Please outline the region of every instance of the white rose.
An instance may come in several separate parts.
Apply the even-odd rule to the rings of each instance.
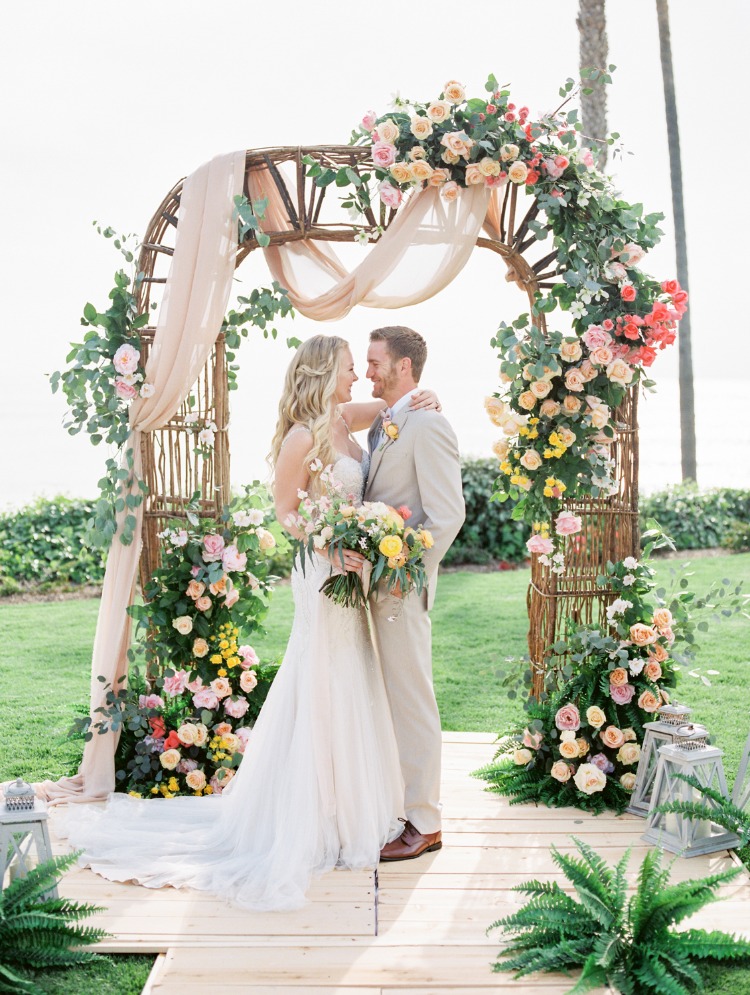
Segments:
[[[185,635],[189,634],[192,631],[193,625],[192,619],[188,616],[181,616],[174,619],[171,626],[176,629],[180,634]]]
[[[607,778],[603,771],[594,765],[589,763],[585,763],[580,765],[574,776],[575,783],[579,790],[585,794],[592,794],[599,791],[603,791],[606,786]]]
[[[176,749],[171,749],[163,752],[159,757],[161,766],[165,769],[170,770],[174,770],[180,762],[182,758],[180,752]]]

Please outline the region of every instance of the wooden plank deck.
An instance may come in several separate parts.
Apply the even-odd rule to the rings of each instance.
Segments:
[[[101,946],[104,951],[159,954],[144,992],[150,995],[180,995],[245,992],[249,995],[463,995],[486,995],[491,992],[521,995],[562,995],[573,983],[561,976],[540,976],[517,983],[490,970],[499,946],[499,934],[486,935],[486,928],[525,900],[510,889],[530,877],[563,880],[550,855],[549,846],[572,851],[572,834],[586,840],[611,862],[631,846],[632,877],[648,849],[640,842],[644,821],[631,816],[591,816],[574,809],[549,810],[513,805],[483,790],[483,783],[468,775],[492,758],[494,735],[474,733],[444,733],[443,791],[444,849],[412,861],[380,865],[377,882],[372,872],[332,872],[314,884],[308,905],[292,913],[252,913],[232,907],[222,900],[189,890],[153,889],[109,882],[80,867],[67,874],[61,883],[61,894],[106,906],[95,922],[114,935]],[[747,873],[721,891],[726,900],[707,907],[690,925],[734,931],[749,921],[750,877]],[[672,877],[685,880],[734,865],[736,858],[725,853],[675,861]],[[60,853],[66,845],[55,838],[53,817],[53,847]]]

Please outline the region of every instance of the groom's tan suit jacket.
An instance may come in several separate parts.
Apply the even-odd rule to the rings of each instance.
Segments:
[[[428,609],[434,604],[438,566],[462,526],[465,516],[457,439],[447,420],[436,411],[410,410],[405,406],[395,416],[393,422],[398,428],[398,438],[380,440],[382,421],[379,416],[374,422],[367,437],[372,456],[365,496],[366,500],[382,501],[394,507],[407,505],[412,513],[406,524],[415,527],[421,524],[433,534],[434,546],[423,555],[428,579]]]

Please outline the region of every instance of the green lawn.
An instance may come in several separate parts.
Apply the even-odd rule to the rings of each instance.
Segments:
[[[57,777],[75,768],[81,745],[65,738],[73,719],[85,706],[88,696],[90,655],[99,603],[88,600],[0,606],[0,780],[21,775],[33,780]],[[500,731],[522,715],[520,704],[510,702],[498,685],[497,668],[504,658],[524,654],[526,631],[525,593],[529,575],[524,571],[488,574],[461,572],[442,575],[433,617],[435,687],[445,730]],[[734,776],[750,725],[750,623],[743,617],[735,617],[716,624],[704,638],[695,663],[701,672],[711,669],[721,671],[708,688],[699,680],[684,676],[677,693],[680,700],[694,707],[694,718],[708,726],[716,743],[724,749],[728,777]],[[148,970],[150,958],[118,958],[115,964],[50,975],[42,981],[48,992],[95,990],[120,995],[139,993]],[[292,604],[290,587],[284,585],[275,593],[265,635],[253,642],[263,660],[281,658],[291,624]],[[726,577],[750,587],[750,555],[697,559],[690,587],[700,594],[714,580]],[[745,995],[750,989],[750,970],[715,968],[705,995]],[[659,579],[668,586],[675,561],[661,561]]]

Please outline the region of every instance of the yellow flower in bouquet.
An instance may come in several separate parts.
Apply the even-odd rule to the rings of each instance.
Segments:
[[[399,536],[384,536],[379,545],[379,551],[385,556],[390,558],[398,556],[401,552],[404,544]]]
[[[430,531],[426,529],[421,529],[419,533],[419,538],[421,542],[425,549],[429,549],[433,547],[434,543],[433,537]]]
[[[407,558],[403,552],[396,556],[389,557],[387,562],[390,569],[397,569],[405,565]]]

